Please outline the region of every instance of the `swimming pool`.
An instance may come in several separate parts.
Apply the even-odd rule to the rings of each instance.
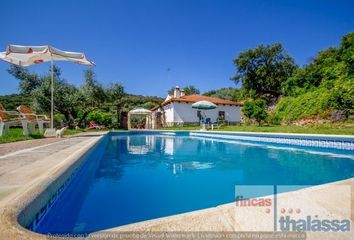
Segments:
[[[122,132],[120,133],[110,133],[97,145],[95,149],[62,192],[50,209],[35,226],[33,230],[40,233],[88,233],[131,223],[207,208],[234,201],[235,195],[235,185],[316,185],[354,177],[354,158],[353,151],[333,149],[326,149],[302,146],[293,146],[275,143],[240,140],[198,136],[185,132]]]

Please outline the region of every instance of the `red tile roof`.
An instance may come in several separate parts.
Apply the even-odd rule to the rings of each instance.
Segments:
[[[228,100],[217,98],[202,95],[192,94],[194,95],[189,95],[178,98],[172,98],[162,103],[161,106],[164,106],[169,104],[172,102],[181,102],[192,103],[200,101],[208,101],[213,103],[217,105],[226,105],[241,106],[244,104]],[[151,109],[153,111],[160,107],[158,106],[155,107]]]

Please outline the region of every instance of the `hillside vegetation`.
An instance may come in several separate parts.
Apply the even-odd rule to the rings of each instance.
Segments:
[[[0,103],[4,106],[6,110],[11,111],[15,110],[19,105],[26,105],[32,101],[32,98],[29,96],[22,95],[18,94],[12,94],[10,95],[0,96]]]
[[[234,60],[237,71],[233,79],[237,83],[242,83],[241,94],[245,101],[245,105],[248,112],[245,115],[260,123],[265,122],[275,124],[284,123],[289,124],[295,121],[306,119],[321,120],[346,120],[353,118],[354,94],[354,32],[345,35],[342,39],[338,48],[332,47],[318,53],[311,63],[302,67],[297,66],[292,57],[286,53],[281,44],[265,45],[261,45],[254,49],[250,49],[243,52]],[[267,102],[268,116],[260,118],[257,113],[261,111],[256,107],[258,98],[263,99]],[[337,118],[335,117],[338,112],[341,117]],[[253,113],[252,109],[258,112]]]
[[[328,118],[332,109],[346,110],[348,116],[353,114],[354,98],[354,32],[345,36],[342,41],[339,48],[330,48],[318,54],[311,64],[297,70],[283,85],[283,92],[285,96],[279,102],[276,107],[275,117],[284,120],[296,120],[312,116],[317,116],[320,118]]]

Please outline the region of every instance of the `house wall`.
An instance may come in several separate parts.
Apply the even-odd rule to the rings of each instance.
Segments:
[[[197,113],[198,110],[192,108],[192,103],[182,103],[174,102],[170,105],[173,105],[173,122],[176,123],[184,122],[185,123],[198,123],[199,119]],[[205,110],[203,111],[205,114],[207,118],[211,118],[212,123],[213,122],[217,120],[219,111],[225,111],[225,117],[227,121],[232,122],[240,122],[240,107],[236,106],[224,105],[217,105],[217,108],[210,110]]]
[[[165,112],[166,123],[170,122],[174,122],[174,113],[173,104],[169,104],[163,107]]]
[[[192,107],[192,103],[177,102],[173,102],[163,107],[165,116],[165,122],[167,126],[175,125],[181,123],[199,123],[199,119],[197,114],[198,110],[193,108]],[[217,109],[207,110],[203,110],[207,118],[211,118],[211,122],[215,122],[218,117],[219,111],[224,111],[226,120],[230,122],[241,122],[241,112],[239,106],[221,105],[217,105]],[[155,112],[160,110],[158,108]]]

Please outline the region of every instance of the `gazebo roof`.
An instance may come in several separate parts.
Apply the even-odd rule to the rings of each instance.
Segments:
[[[149,110],[144,108],[138,108],[134,109],[128,112],[131,114],[150,114],[153,112]]]

